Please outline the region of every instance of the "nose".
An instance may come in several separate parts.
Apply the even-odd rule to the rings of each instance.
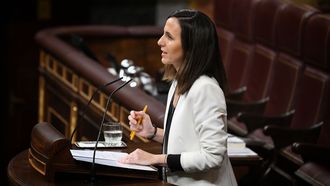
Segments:
[[[157,43],[160,47],[163,46],[163,36],[161,36],[158,41]]]

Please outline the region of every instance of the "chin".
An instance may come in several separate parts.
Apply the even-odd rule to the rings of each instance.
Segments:
[[[163,59],[161,59],[161,62],[165,65],[169,64],[167,60]]]

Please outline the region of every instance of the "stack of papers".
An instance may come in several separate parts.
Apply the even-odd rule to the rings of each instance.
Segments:
[[[227,145],[228,149],[244,148],[246,147],[246,144],[244,140],[240,138],[233,135],[229,135],[227,142]]]
[[[95,164],[97,164],[115,167],[131,169],[149,171],[156,171],[158,170],[151,166],[138,165],[132,164],[123,164],[118,162],[119,159],[129,154],[126,154],[128,153],[109,151],[96,151],[95,158]],[[93,150],[75,150],[71,149],[70,151],[74,159],[80,161],[88,162],[92,163],[93,161]]]
[[[258,156],[257,153],[256,153],[247,147],[246,148],[246,144],[244,140],[236,136],[230,134],[227,141],[227,146],[228,156],[231,157],[245,157]]]

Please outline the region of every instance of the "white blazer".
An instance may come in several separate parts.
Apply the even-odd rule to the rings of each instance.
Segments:
[[[178,102],[172,119],[171,128],[169,133],[167,154],[181,154],[180,162],[184,170],[175,172],[167,171],[167,182],[177,185],[190,185],[188,186],[199,185],[203,186],[212,185],[232,186],[237,184],[227,153],[227,141],[228,135],[226,131],[227,129],[226,106],[224,94],[220,87],[215,79],[204,75],[198,78],[194,83],[189,91],[180,97]],[[175,80],[172,84],[168,94],[166,111],[164,124],[166,124],[168,109],[177,83]]]

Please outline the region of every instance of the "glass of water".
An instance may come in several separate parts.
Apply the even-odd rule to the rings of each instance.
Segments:
[[[113,121],[109,122],[103,123],[103,132],[105,141],[105,145],[108,146],[120,146],[122,142],[122,126],[117,122],[111,122]]]

